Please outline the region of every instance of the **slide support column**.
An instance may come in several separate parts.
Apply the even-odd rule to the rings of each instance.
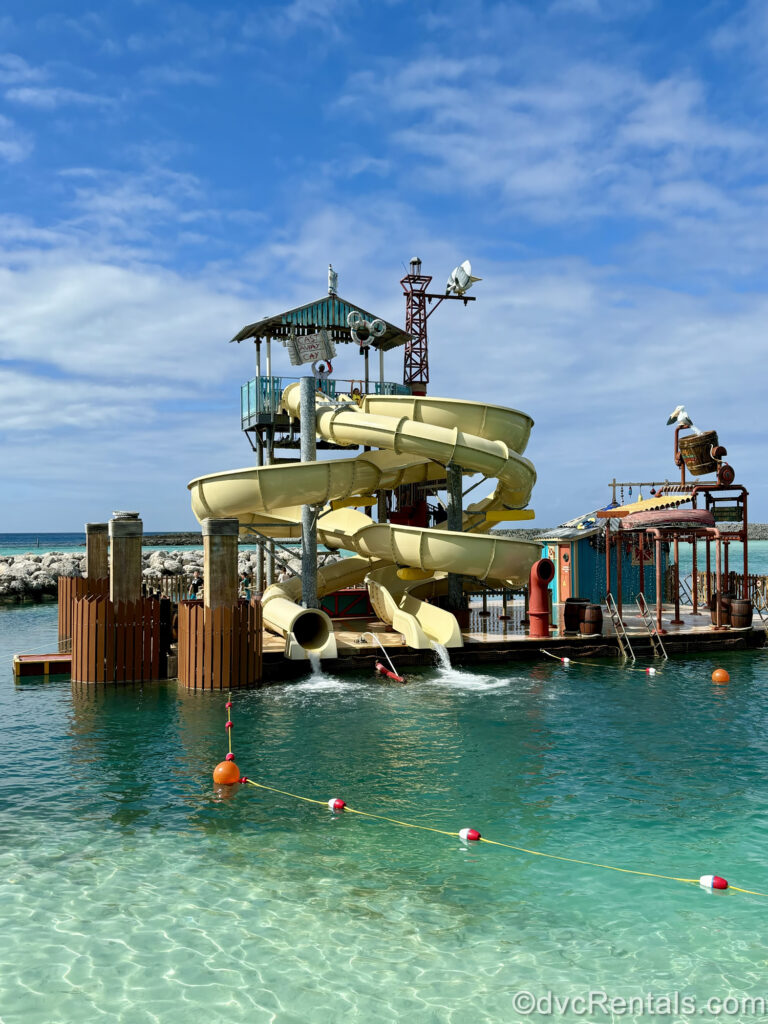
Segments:
[[[447,510],[447,529],[451,531],[462,532],[463,522],[462,495],[462,468],[454,463],[449,463],[446,468]],[[462,578],[459,574],[448,573],[448,603],[450,610],[454,612],[462,609],[463,599],[463,591]]]
[[[318,608],[317,583],[317,531],[315,506],[310,505],[302,505],[302,603],[305,608]],[[300,388],[300,453],[302,462],[314,461],[316,457],[316,420],[315,393],[316,383],[314,377],[301,377]]]

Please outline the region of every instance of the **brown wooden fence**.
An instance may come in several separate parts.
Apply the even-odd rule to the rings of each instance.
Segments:
[[[74,600],[90,595],[101,596],[108,596],[109,590],[109,582],[108,578],[91,581],[81,577],[58,577],[58,631],[59,651],[67,653],[72,651]]]
[[[160,601],[153,598],[142,598],[135,602],[113,605],[107,596],[90,596],[73,598],[72,631],[72,681],[92,683],[146,682],[160,678]]]
[[[262,619],[260,602],[240,600],[236,607],[205,610],[201,601],[182,601],[179,606],[178,633],[178,679],[189,688],[223,690],[254,685],[260,683],[262,672]]]

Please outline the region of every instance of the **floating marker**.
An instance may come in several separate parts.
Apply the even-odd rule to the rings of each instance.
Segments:
[[[561,659],[563,664],[566,665],[570,664],[570,658],[566,657],[565,657]]]
[[[699,878],[699,883],[703,888],[724,890],[728,888],[728,881],[721,877],[714,875],[704,875]]]
[[[652,667],[649,667],[645,670],[647,674],[651,675],[655,675],[656,673],[656,669]]]
[[[725,669],[719,668],[713,671],[711,678],[713,683],[720,684],[728,683],[730,679],[729,673]]]
[[[213,782],[220,785],[230,785],[240,781],[240,772],[238,767],[233,760],[227,759],[216,766],[213,773]]]
[[[345,801],[340,798],[333,798],[328,801],[329,808],[333,811],[340,811],[344,809],[346,805]]]
[[[239,779],[239,784],[244,784],[248,783],[249,780],[247,776],[244,776]]]
[[[459,836],[462,840],[469,841],[477,841],[481,839],[481,834],[476,830],[472,828],[464,828],[459,831]]]
[[[233,722],[230,720],[225,723],[225,729],[231,729],[233,726]]]
[[[227,709],[231,709],[232,705],[232,702],[230,701],[225,704],[225,708]]]
[[[228,761],[233,761],[234,759],[234,754],[231,752],[226,755],[225,760]]]

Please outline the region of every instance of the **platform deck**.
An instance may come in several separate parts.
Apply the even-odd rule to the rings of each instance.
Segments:
[[[51,653],[49,654],[27,654],[15,655],[13,660],[14,670],[14,675],[18,678],[38,677],[54,675],[68,676],[71,671],[71,653]]]
[[[501,619],[501,603],[488,601],[488,617],[481,616],[479,605],[471,608],[468,628],[461,631],[465,646],[450,650],[451,663],[455,666],[500,663],[512,660],[536,660],[546,656],[543,650],[562,658],[620,658],[619,644],[610,620],[605,616],[602,636],[566,634],[557,626],[553,627],[549,639],[530,638],[523,620],[522,602],[509,604],[509,620]],[[324,668],[330,673],[371,670],[381,654],[379,645],[362,635],[370,631],[384,647],[398,672],[411,666],[435,664],[435,653],[430,650],[415,650],[406,646],[402,636],[376,619],[339,619],[334,621],[339,657],[323,661]],[[683,625],[672,625],[673,607],[664,607],[663,626],[666,631],[662,638],[669,655],[752,649],[766,644],[766,628],[758,617],[749,630],[713,630],[708,613],[693,616],[691,607],[681,609]],[[283,656],[284,639],[265,631],[263,654],[264,684],[305,676],[308,666],[304,661],[289,661]],[[640,615],[624,607],[624,621],[636,658],[648,661],[653,659],[653,645]],[[556,609],[555,620],[562,620],[562,605]]]

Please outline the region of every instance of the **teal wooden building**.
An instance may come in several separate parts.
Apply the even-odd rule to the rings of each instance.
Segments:
[[[568,597],[584,597],[595,603],[603,603],[606,595],[605,519],[597,519],[597,511],[569,521],[541,535],[542,555],[551,559],[557,568],[552,585],[553,603],[563,603]],[[624,603],[632,602],[642,589],[649,604],[656,600],[656,577],[655,548],[650,540],[645,540],[644,561],[644,582],[640,578],[640,555],[639,544],[643,542],[642,534],[628,534],[622,545],[622,595]],[[612,549],[610,590],[614,598],[618,597],[616,548]],[[668,544],[662,546],[662,580],[666,579],[669,562]]]

